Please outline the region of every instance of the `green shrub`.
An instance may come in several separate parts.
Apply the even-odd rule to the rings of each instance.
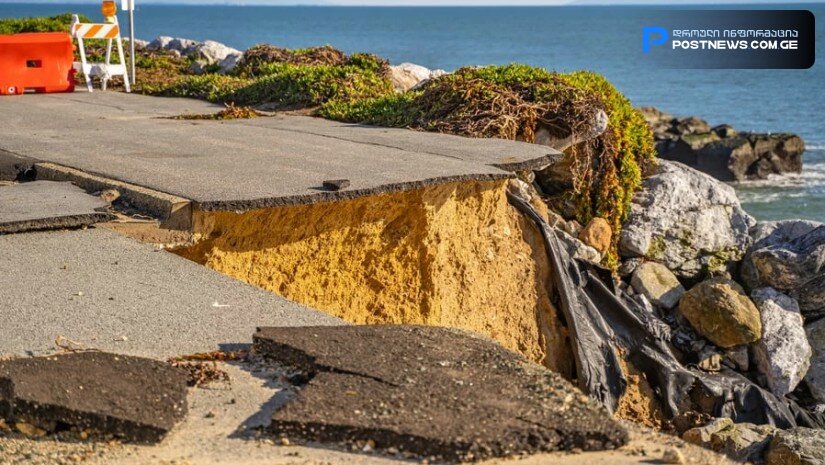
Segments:
[[[159,95],[177,97],[185,97],[202,99],[214,102],[227,102],[231,101],[231,95],[239,89],[247,85],[249,81],[243,78],[216,74],[206,74],[204,75],[187,75],[179,77],[173,82],[168,85],[146,92]]]
[[[72,13],[64,13],[55,16],[47,17],[9,18],[0,19],[0,34],[10,34],[32,32],[69,32],[69,26],[71,22]],[[89,18],[83,15],[79,15],[80,22],[92,22]]]
[[[389,127],[407,127],[412,126],[416,115],[412,103],[418,94],[414,92],[407,92],[402,94],[392,94],[377,98],[347,102],[336,100],[330,101],[322,105],[318,110],[317,115],[326,118],[345,122],[360,123]]]
[[[231,96],[231,100],[240,105],[257,105],[271,103],[282,105],[315,106],[332,100],[351,102],[383,96],[393,93],[391,82],[385,77],[351,65],[338,66],[328,65],[298,65],[287,63],[269,63],[258,68],[262,76],[247,86],[240,89]]]

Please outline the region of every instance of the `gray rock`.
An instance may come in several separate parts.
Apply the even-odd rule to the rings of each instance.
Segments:
[[[236,49],[227,46],[221,43],[214,41],[208,40],[203,42],[195,44],[191,49],[191,54],[195,56],[198,60],[203,60],[208,64],[220,64],[230,55],[235,55],[239,56],[243,53]]]
[[[159,36],[149,43],[146,48],[149,50],[165,50],[173,39],[172,37],[168,36]]]
[[[741,276],[746,285],[752,288],[769,286],[786,293],[797,300],[802,314],[806,320],[813,320],[825,316],[825,224],[808,221],[789,220],[785,221],[759,224],[753,231],[755,242],[744,258],[741,269]]]
[[[150,50],[174,50],[181,53],[183,55],[191,54],[198,42],[194,40],[181,38],[175,38],[168,36],[159,36],[146,47]]]
[[[225,74],[233,70],[238,64],[243,57],[243,53],[230,53],[222,60],[221,60],[219,64],[221,72]]]
[[[631,275],[636,269],[640,265],[645,262],[643,258],[630,258],[622,261],[617,269],[617,273],[622,277],[626,277]]]
[[[728,418],[718,418],[709,424],[698,428],[693,428],[685,432],[682,437],[685,441],[708,448],[738,461],[747,461],[756,462],[760,461],[765,451],[768,447],[775,432],[775,428],[768,425],[757,425],[746,423],[734,423]]]
[[[812,349],[812,354],[810,367],[805,377],[805,381],[812,395],[817,401],[825,403],[825,318],[809,324],[805,328],[807,339]]]
[[[748,371],[750,367],[750,358],[747,344],[725,350],[723,363],[728,362],[725,364],[729,366],[733,369],[744,373]]]
[[[751,242],[748,232],[756,221],[742,209],[732,187],[679,163],[661,161],[657,173],[643,181],[643,188],[634,198],[629,217],[622,230],[619,251],[623,258],[642,257],[663,264],[678,276],[692,278],[704,273],[724,270],[732,262],[739,260]]]
[[[600,264],[602,257],[598,250],[585,244],[580,240],[563,231],[559,231],[558,237],[565,246],[572,258],[578,259],[593,264]]]
[[[765,465],[825,465],[825,429],[794,428],[786,431],[780,430],[775,434],[765,455]]]
[[[631,280],[632,285],[636,291],[642,294],[654,304],[669,309],[675,307],[685,290],[674,274],[664,266],[658,263],[652,262],[645,262],[637,267],[633,273]]]
[[[807,339],[798,305],[794,299],[771,288],[767,287],[755,290],[750,296],[760,311],[763,337],[754,345],[754,357],[757,369],[765,376],[768,388],[778,397],[782,397],[794,390],[798,383],[803,379],[809,368],[812,351]]]

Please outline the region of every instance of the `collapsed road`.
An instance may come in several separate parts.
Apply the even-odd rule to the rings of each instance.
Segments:
[[[221,123],[173,121],[162,117],[217,108],[201,102],[99,93],[91,95],[40,95],[0,102],[4,136],[0,145],[5,179],[39,179],[28,190],[45,195],[32,205],[60,206],[60,196],[50,203],[46,181],[70,181],[94,194],[106,187],[119,193],[113,209],[155,215],[159,224],[189,233],[187,242],[173,251],[191,261],[108,230],[118,228],[95,217],[83,230],[64,231],[53,208],[30,220],[30,230],[0,237],[2,298],[15,304],[8,311],[0,353],[16,356],[96,349],[161,359],[194,352],[247,348],[255,327],[338,325],[345,323],[411,323],[460,328],[487,335],[501,345],[572,379],[582,377],[573,355],[575,339],[554,298],[554,272],[540,230],[509,204],[507,192],[514,176],[509,170],[533,170],[551,162],[558,153],[546,147],[500,141],[480,141],[405,131],[361,127],[290,116]],[[144,454],[256,463],[271,459],[273,451],[260,451],[251,441],[271,431],[283,404],[300,408],[300,395],[290,402],[284,371],[260,378],[262,368],[250,362],[219,363],[232,383],[231,392],[244,393],[245,399],[194,391],[188,418],[155,449],[137,451],[137,460]],[[527,435],[530,447],[512,449],[522,452],[619,447],[624,441],[622,430],[604,413],[592,413],[591,422],[556,427],[551,423],[564,417],[540,419],[549,435]],[[511,448],[485,445],[483,453],[456,447],[451,456],[442,448],[435,454],[450,460],[505,455]],[[349,462],[351,457],[302,448],[313,459]],[[616,463],[637,463],[641,458],[621,453],[607,457]],[[501,435],[524,430],[524,425],[501,424]],[[454,408],[458,399],[441,392],[444,409]],[[323,189],[324,181],[345,180],[338,191]],[[553,408],[563,408],[566,397],[548,399]],[[356,331],[346,343],[358,348],[361,338]],[[129,458],[106,457],[106,463],[129,463]],[[482,353],[495,354],[502,350],[491,344]],[[503,376],[507,368],[490,366],[491,372]],[[605,437],[596,442],[581,441],[593,434]],[[364,452],[375,448],[367,441],[357,449]],[[701,461],[725,463],[711,454]],[[334,409],[338,398],[323,398]],[[326,441],[330,438],[306,436],[301,439]],[[538,365],[529,365],[539,373],[550,374]],[[559,380],[562,393],[573,388]],[[684,454],[702,454],[685,447]],[[273,453],[287,458],[289,450]]]

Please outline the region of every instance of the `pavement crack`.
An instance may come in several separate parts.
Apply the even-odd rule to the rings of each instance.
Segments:
[[[384,379],[374,376],[354,371],[347,370],[328,366],[318,364],[320,365],[316,365],[316,371],[321,372],[336,374],[343,374],[361,377],[363,378],[372,380],[392,387],[397,388],[401,387],[400,385]]]
[[[256,125],[256,127],[263,128],[285,132],[290,132],[316,136],[358,144],[394,149],[404,152],[411,153],[425,154],[462,161],[465,161],[462,157],[427,151],[411,150],[393,145],[351,139],[343,137],[303,130],[278,128]]]

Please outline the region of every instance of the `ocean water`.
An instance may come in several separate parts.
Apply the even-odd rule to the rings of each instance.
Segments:
[[[728,123],[740,130],[767,132],[795,132],[807,141],[803,173],[735,185],[745,208],[759,219],[809,218],[825,222],[825,64],[817,63],[809,70],[671,70],[647,68],[641,65],[640,29],[652,8],[628,6],[442,8],[198,6],[141,5],[136,13],[137,37],[149,40],[159,35],[216,40],[242,50],[259,42],[294,47],[330,44],[349,52],[360,51],[374,52],[396,63],[408,61],[449,71],[465,65],[501,64],[519,62],[561,71],[588,69],[603,73],[637,105],[651,105],[676,115],[698,115],[713,124]],[[52,14],[71,11],[99,17],[97,5],[75,5],[57,2],[50,4],[26,4],[0,3],[0,18]],[[824,50],[825,5],[783,3],[752,8],[808,9],[821,19],[817,25],[817,50]]]

